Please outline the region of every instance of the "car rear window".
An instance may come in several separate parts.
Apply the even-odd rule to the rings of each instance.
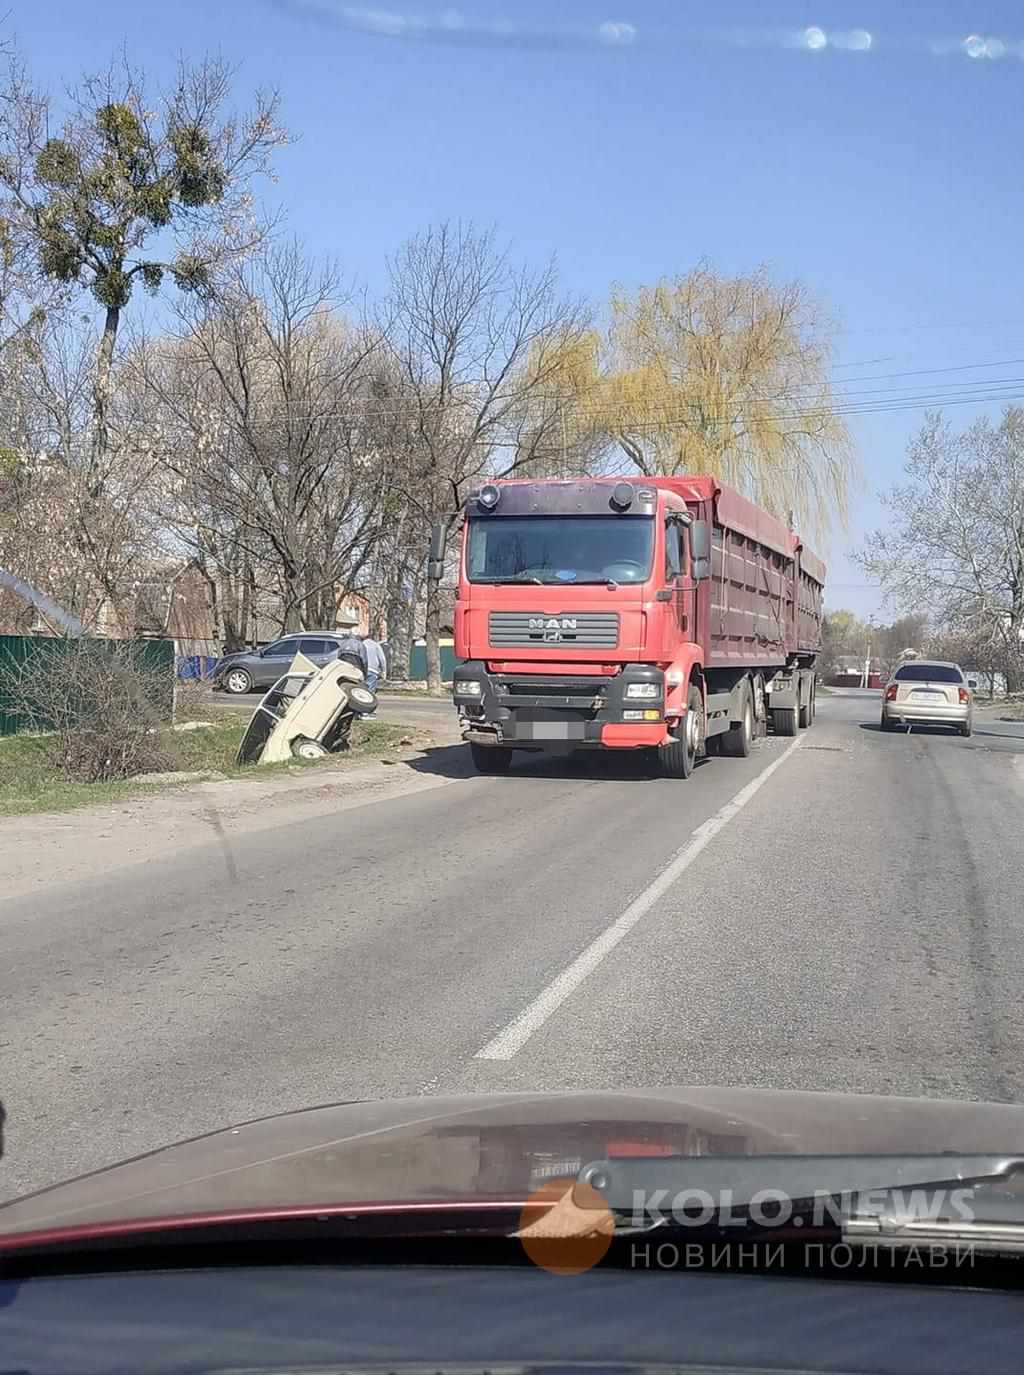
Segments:
[[[954,667],[922,663],[901,667],[894,676],[897,681],[927,681],[949,683],[960,683],[964,681],[960,670]]]

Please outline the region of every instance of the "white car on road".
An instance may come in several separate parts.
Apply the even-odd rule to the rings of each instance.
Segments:
[[[971,736],[973,719],[973,697],[965,675],[957,664],[937,661],[915,660],[899,667],[884,690],[881,715],[881,729],[888,730],[899,724],[949,725],[965,736]]]

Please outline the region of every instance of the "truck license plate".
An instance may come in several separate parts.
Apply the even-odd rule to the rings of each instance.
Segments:
[[[563,721],[538,721],[536,722],[521,722],[519,733],[528,739],[539,740],[567,740],[577,738],[583,738],[583,727],[582,723]]]

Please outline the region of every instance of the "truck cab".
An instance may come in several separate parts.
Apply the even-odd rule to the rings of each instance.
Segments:
[[[455,628],[456,655],[464,660],[455,670],[453,690],[465,734],[479,767],[496,772],[506,767],[511,749],[661,748],[671,744],[687,710],[687,685],[702,656],[695,638],[700,613],[698,588],[709,572],[707,523],[696,500],[652,482],[611,480],[539,481],[520,480],[485,485],[465,503]]]

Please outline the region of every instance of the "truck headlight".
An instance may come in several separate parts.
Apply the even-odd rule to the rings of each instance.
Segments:
[[[453,688],[453,695],[457,696],[474,697],[480,697],[482,694],[482,686],[480,682],[475,680],[465,680],[455,682]]]
[[[655,683],[646,683],[641,682],[627,684],[625,698],[630,700],[659,698],[661,694],[660,686]]]

